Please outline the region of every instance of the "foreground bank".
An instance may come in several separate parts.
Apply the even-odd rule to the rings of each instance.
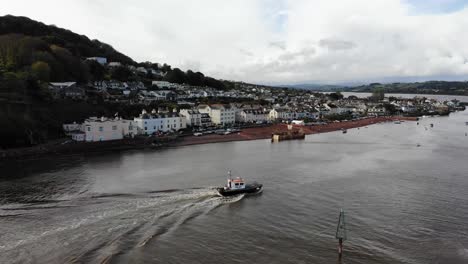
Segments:
[[[60,141],[28,148],[5,150],[0,151],[0,156],[3,160],[37,158],[54,155],[67,155],[97,153],[116,151],[143,149],[156,149],[201,144],[266,139],[271,138],[272,133],[287,132],[287,124],[275,124],[267,127],[246,128],[237,133],[226,135],[210,134],[212,135],[177,137],[178,136],[164,137],[138,137],[131,139],[88,143],[80,142]],[[418,118],[408,117],[392,116],[394,117],[377,117],[358,120],[338,122],[307,126],[295,126],[302,130],[307,135],[361,127],[383,122],[404,121],[416,121]]]

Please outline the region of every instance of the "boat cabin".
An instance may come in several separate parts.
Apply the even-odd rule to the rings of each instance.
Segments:
[[[227,184],[225,187],[225,189],[232,190],[237,190],[244,189],[245,187],[245,183],[243,179],[239,177],[238,177],[234,179],[228,177]]]

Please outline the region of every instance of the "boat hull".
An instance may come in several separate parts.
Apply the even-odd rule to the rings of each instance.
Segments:
[[[253,194],[262,191],[262,184],[253,184],[251,185],[245,185],[247,186],[243,189],[233,190],[227,190],[223,188],[217,188],[219,195],[224,196],[231,196],[241,194]]]

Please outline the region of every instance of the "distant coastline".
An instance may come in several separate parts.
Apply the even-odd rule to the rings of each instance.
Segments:
[[[468,95],[463,95],[441,94],[426,94],[418,93],[420,94],[408,93],[385,93],[386,98],[387,97],[402,97],[408,99],[410,99],[416,97],[426,97],[431,99],[435,99],[439,101],[450,100],[456,99],[464,103],[468,103]],[[360,98],[370,97],[373,94],[369,92],[359,91],[343,91],[342,94],[346,97],[351,96],[349,95],[354,95]],[[331,92],[320,91],[320,93],[326,93],[324,94],[333,93],[333,92],[329,91]]]

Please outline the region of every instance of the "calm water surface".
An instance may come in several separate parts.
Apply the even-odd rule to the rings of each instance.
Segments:
[[[272,144],[267,140],[214,144],[184,147],[160,151],[130,152],[89,156],[73,156],[0,164],[0,263],[310,263],[338,263],[334,235],[340,207],[347,212],[348,235],[343,263],[468,263],[468,139],[465,135],[468,131],[468,111],[446,117],[423,118],[418,126],[415,122],[377,124],[366,128],[348,130],[347,135],[337,132],[307,136],[306,140]],[[266,188],[261,195],[222,200],[210,187],[224,185],[225,173],[228,168],[250,180],[262,182]]]

